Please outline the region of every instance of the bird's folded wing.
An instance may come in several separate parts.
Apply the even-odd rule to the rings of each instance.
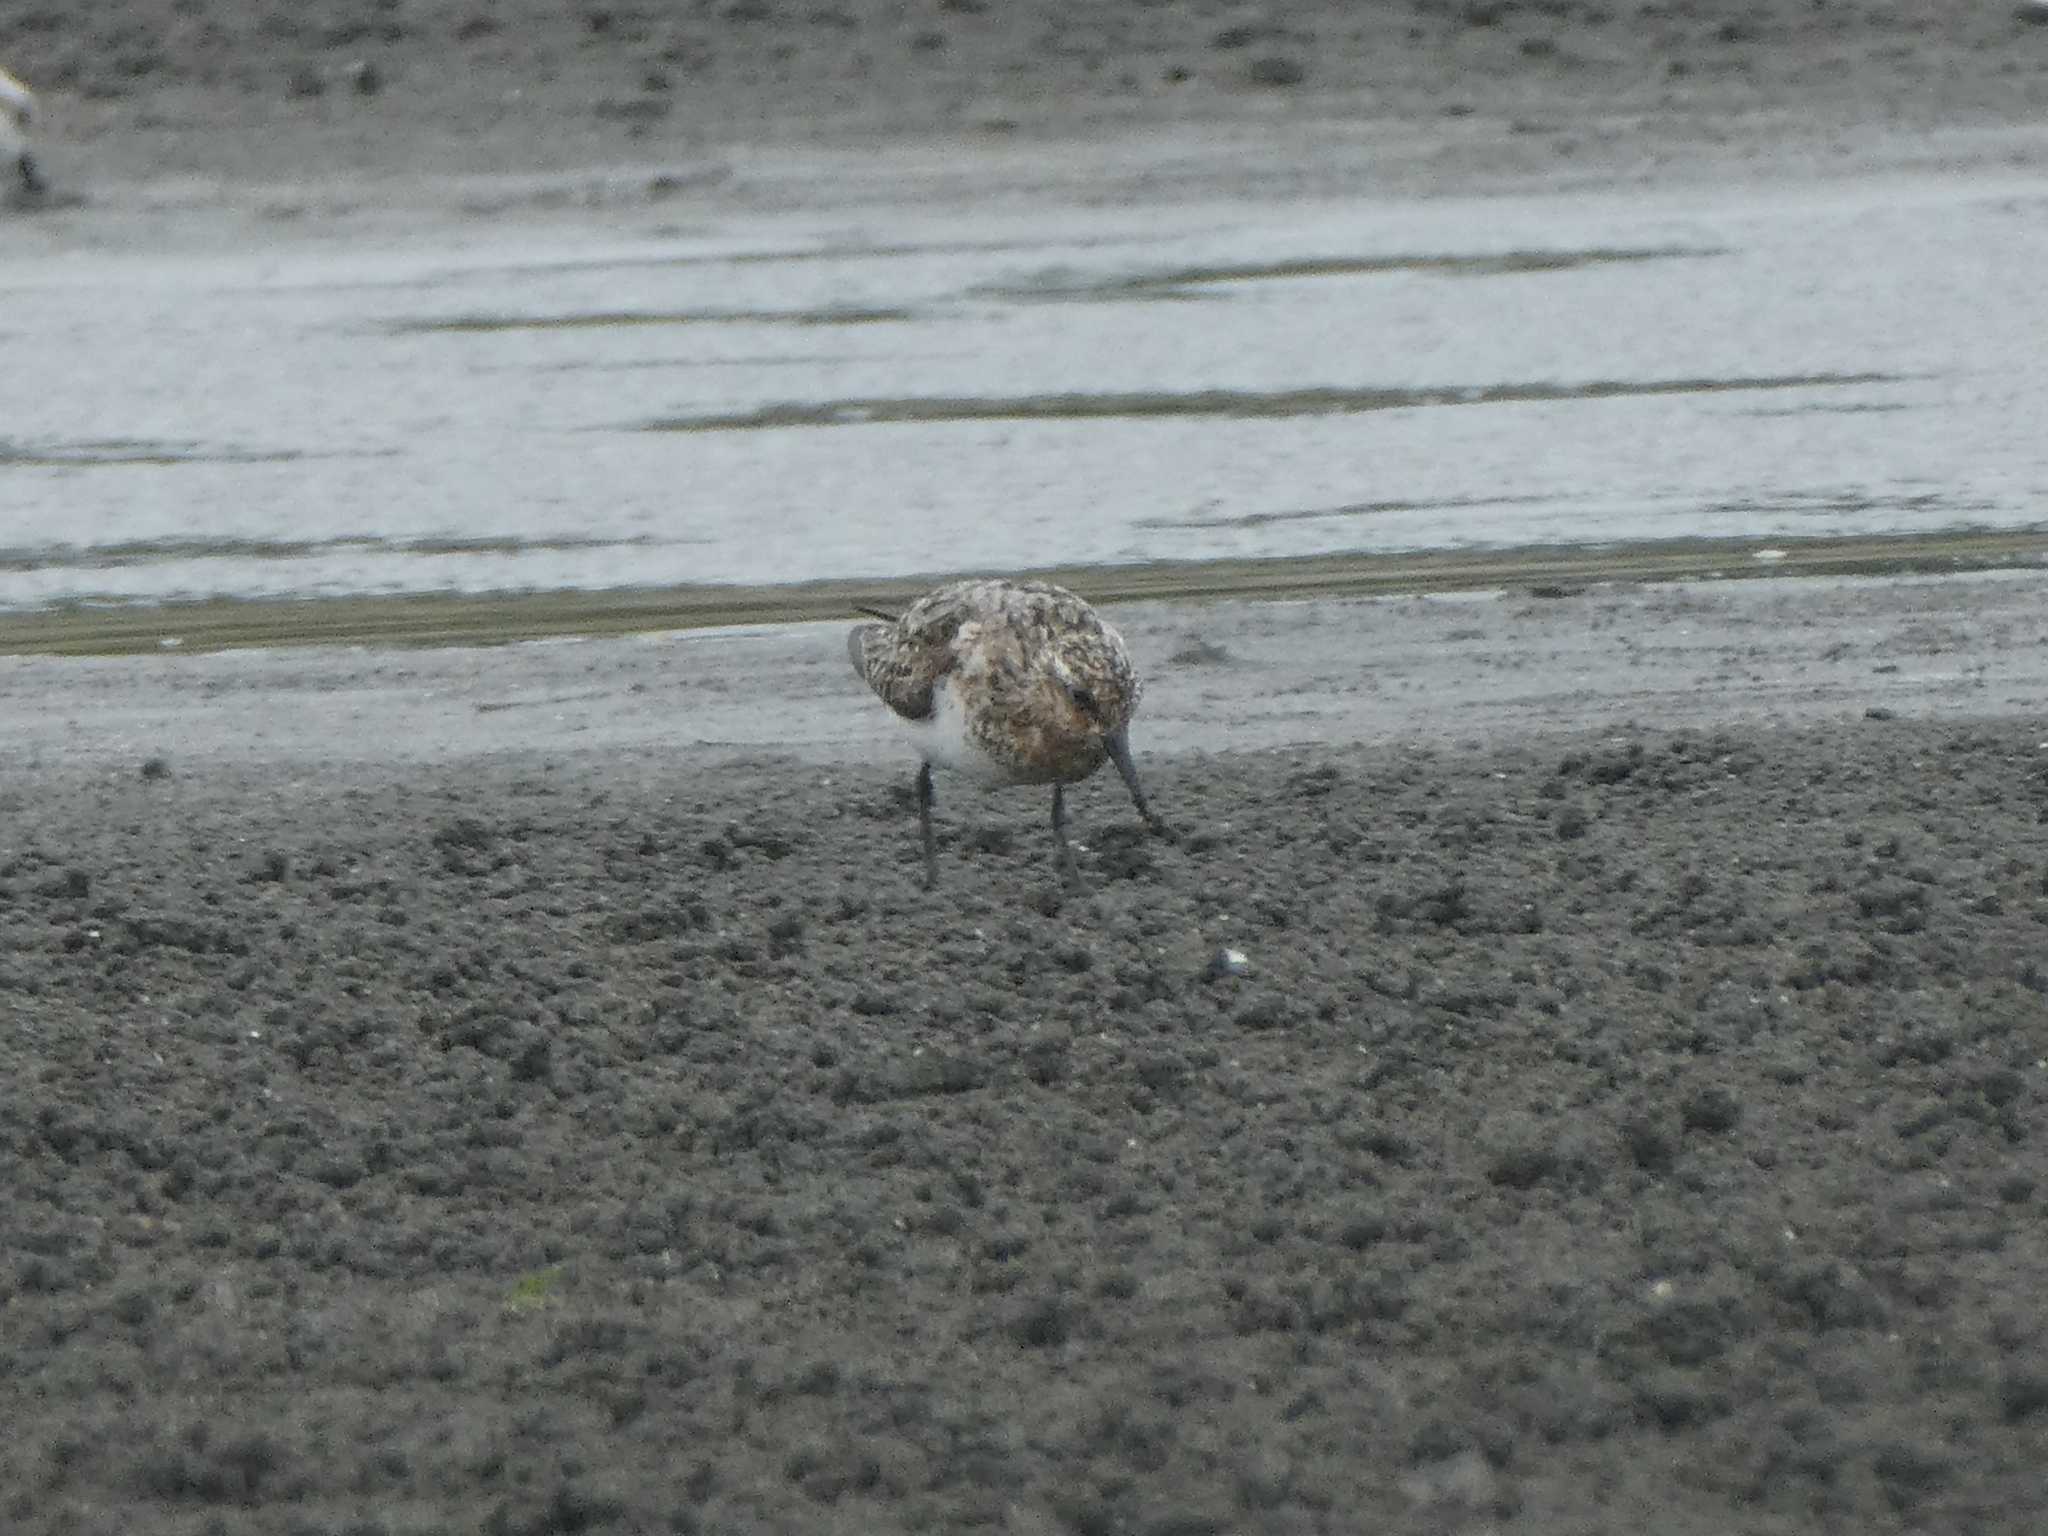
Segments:
[[[907,630],[901,625],[867,624],[851,629],[847,645],[854,668],[895,714],[912,721],[930,718],[934,708],[934,690],[939,680],[954,667],[954,655],[949,632],[941,639]]]

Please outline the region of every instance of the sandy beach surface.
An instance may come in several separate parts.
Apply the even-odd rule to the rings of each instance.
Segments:
[[[0,657],[0,1526],[43,1533],[1066,1532],[2032,1532],[2048,1520],[2048,1353],[2041,1341],[2048,1024],[2048,578],[2024,559],[1966,575],[1534,584],[1429,596],[1119,604],[1149,685],[1133,735],[1150,795],[1181,835],[1147,838],[1112,780],[1074,796],[1086,890],[1057,885],[1042,793],[940,790],[940,889],[920,889],[909,767],[827,623],[768,624],[471,648],[182,649],[173,616],[154,655]],[[1866,176],[1899,166],[2039,169],[2048,31],[2013,4],[1200,4],[454,5],[402,0],[253,9],[175,0],[18,8],[0,16],[0,60],[46,90],[55,204],[10,211],[5,239],[344,241],[406,219],[572,218],[688,184],[751,206],[889,197],[1272,195],[1748,176]]]

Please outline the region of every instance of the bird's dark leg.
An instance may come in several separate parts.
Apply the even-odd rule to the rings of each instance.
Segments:
[[[1064,800],[1064,785],[1055,782],[1052,806],[1052,825],[1056,843],[1058,862],[1062,877],[1068,885],[1078,887],[1081,883],[1080,872],[1067,835]]]
[[[32,153],[24,152],[18,156],[17,167],[23,191],[33,195],[39,195],[47,190],[47,183],[42,176]]]
[[[934,798],[930,763],[921,764],[916,781],[916,789],[925,871],[925,885],[928,890],[934,888],[937,880],[934,831],[932,821],[932,810]]]
[[[1152,811],[1142,790],[1130,752],[1126,729],[1119,729],[1106,738],[1106,744],[1111,758],[1125,783],[1139,813],[1150,830],[1156,835],[1170,839],[1175,836],[1171,827]]]

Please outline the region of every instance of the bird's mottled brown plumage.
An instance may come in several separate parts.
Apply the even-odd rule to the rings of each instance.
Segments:
[[[988,579],[957,582],[929,592],[894,622],[861,624],[848,634],[849,659],[870,688],[907,724],[924,758],[916,783],[928,885],[937,879],[931,818],[933,764],[961,768],[994,784],[1053,784],[1052,822],[1063,871],[1071,881],[1079,878],[1065,830],[1063,786],[1088,778],[1106,761],[1114,761],[1142,817],[1155,833],[1171,835],[1146,802],[1129,752],[1127,728],[1141,695],[1140,682],[1120,635],[1075,594],[1052,584]]]
[[[1129,724],[1142,688],[1120,635],[1075,593],[1047,583],[970,580],[943,586],[920,599],[894,623],[857,626],[848,637],[852,663],[876,694],[905,720],[922,721],[933,715],[935,688],[948,678],[963,707],[970,739],[1012,783],[1076,782],[1093,774],[1108,757],[1105,737]]]

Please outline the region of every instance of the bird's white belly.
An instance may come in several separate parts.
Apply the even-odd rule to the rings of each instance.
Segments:
[[[960,772],[985,784],[998,785],[1014,782],[1014,775],[970,737],[966,710],[957,695],[950,678],[942,678],[934,689],[934,709],[925,720],[905,722],[919,755],[931,765]]]

